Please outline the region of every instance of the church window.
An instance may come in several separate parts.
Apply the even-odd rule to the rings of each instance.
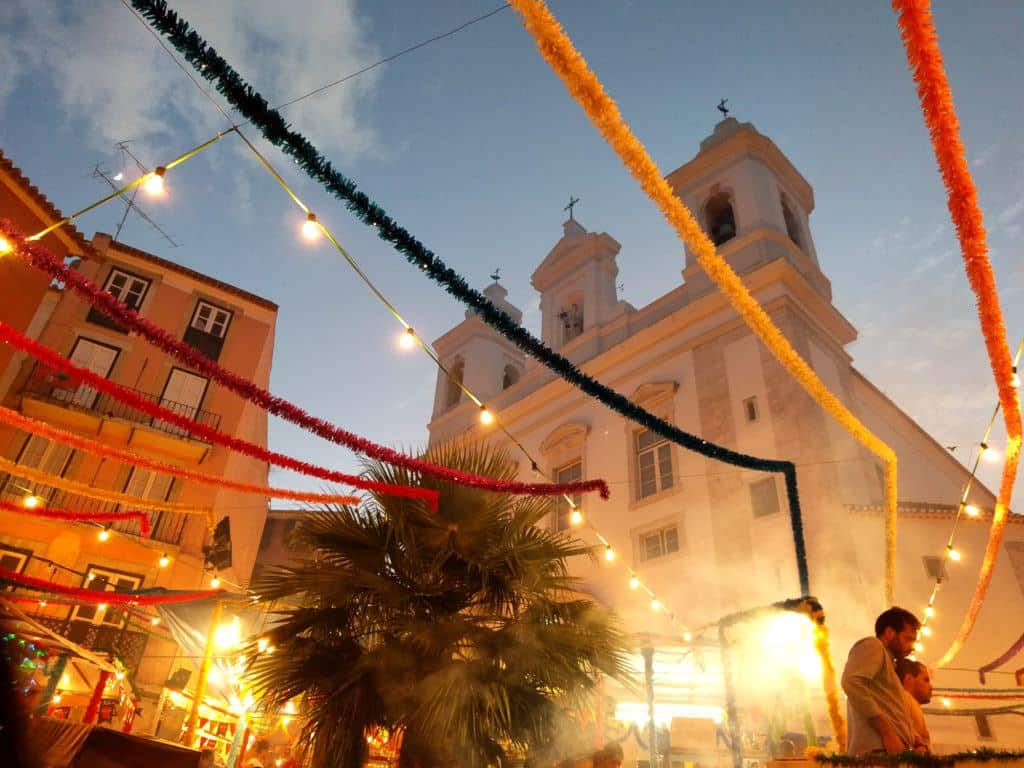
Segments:
[[[756,422],[759,416],[758,405],[756,396],[748,398],[743,401],[744,412],[747,422]]]
[[[926,573],[930,580],[940,582],[944,582],[947,577],[947,573],[945,560],[941,557],[935,556],[924,556],[923,561]]]
[[[638,487],[638,498],[643,499],[674,487],[671,446],[667,440],[648,430],[635,433],[636,466]]]
[[[584,330],[584,322],[583,303],[581,299],[572,302],[563,307],[559,314],[559,318],[562,326],[562,343],[564,344],[581,335]]]
[[[778,513],[780,508],[775,477],[769,477],[753,483],[749,486],[753,514],[755,518],[767,517]]]
[[[737,231],[733,206],[727,193],[719,192],[710,198],[705,205],[705,217],[707,225],[707,232],[713,243],[717,246],[735,237]]]
[[[569,530],[571,523],[570,519],[572,507],[563,495],[557,498],[557,506],[554,514],[553,525],[554,530],[559,532]],[[556,484],[579,482],[582,478],[582,462],[578,460],[559,468],[554,472]],[[577,508],[581,507],[582,499],[581,494],[573,494],[572,501]]]
[[[802,246],[799,234],[800,230],[795,216],[784,195],[781,200],[782,211],[786,229],[788,236],[794,244],[801,248]]]
[[[446,397],[446,407],[451,408],[458,404],[462,396],[462,392],[461,387],[463,380],[465,368],[465,362],[461,359],[457,358],[449,369],[450,373],[447,386]]]
[[[664,557],[679,552],[680,546],[678,526],[674,524],[640,534],[638,538],[639,559],[644,562]]]
[[[506,389],[514,385],[519,379],[520,373],[517,367],[511,364],[505,366],[503,375],[502,390]]]

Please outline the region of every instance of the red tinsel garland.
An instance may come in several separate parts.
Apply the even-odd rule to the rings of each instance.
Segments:
[[[223,368],[184,342],[173,337],[161,328],[149,322],[78,272],[67,268],[43,246],[25,240],[19,231],[8,221],[1,220],[0,229],[12,244],[16,252],[31,264],[67,286],[97,309],[182,363],[206,375],[228,389],[279,417],[291,422],[325,439],[381,461],[413,471],[464,485],[513,494],[556,496],[598,491],[602,499],[608,499],[610,495],[607,483],[600,479],[560,484],[543,484],[496,480],[433,464],[377,444],[313,416],[287,401],[275,396],[251,382]]]
[[[92,604],[111,604],[123,606],[134,605],[151,605],[186,602],[209,598],[224,594],[222,590],[179,591],[163,593],[149,593],[102,591],[68,586],[33,577],[0,567],[0,581],[35,590],[70,597],[80,601]]]
[[[138,520],[142,536],[148,537],[150,532],[150,523],[148,514],[142,511],[135,510],[119,512],[85,512],[56,508],[41,507],[37,508],[28,508],[22,505],[4,501],[0,501],[0,510],[38,517],[65,521],[88,522],[118,522]]]

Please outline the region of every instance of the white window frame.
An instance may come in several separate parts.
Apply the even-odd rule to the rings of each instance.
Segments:
[[[682,552],[683,544],[681,533],[681,523],[677,520],[663,521],[653,526],[638,531],[635,535],[636,561],[640,563],[647,563],[661,561],[678,555]],[[649,554],[647,541],[656,536],[658,540],[658,554]],[[675,549],[669,550],[669,539],[667,535],[670,531],[674,531]]]
[[[633,455],[636,483],[636,489],[635,496],[638,501],[648,499],[675,488],[676,482],[671,442],[650,430],[638,430],[633,432]],[[647,455],[652,455],[654,475],[654,490],[645,493],[642,458]],[[641,449],[640,444],[641,437],[646,434],[650,434],[654,440],[651,444]],[[666,475],[665,468],[666,461],[668,465],[668,471]]]
[[[108,626],[123,628],[128,620],[128,613],[108,605],[105,611],[100,611],[98,606],[74,606],[71,617],[72,621],[79,621],[101,626]],[[106,577],[107,581],[103,591],[110,592],[116,592],[115,580],[128,580],[133,583],[132,590],[137,590],[142,586],[143,576],[127,573],[91,565],[87,569],[81,586],[86,589],[95,589],[94,583],[96,577]],[[95,610],[92,617],[81,616],[82,608]],[[114,613],[118,613],[121,617],[117,620],[110,620]]]
[[[581,456],[556,468],[553,473],[555,483],[559,484],[580,481],[583,475],[583,461]],[[552,530],[556,532],[563,532],[572,528],[571,519],[572,508],[563,495],[556,499],[557,507],[553,513]],[[572,494],[572,501],[579,510],[582,506],[582,494]]]
[[[233,318],[233,312],[210,302],[200,299],[197,303],[190,325],[194,329],[219,339],[225,339],[227,331]],[[209,316],[205,319],[200,316],[204,308],[209,308]],[[223,315],[223,323],[219,321]],[[220,326],[220,330],[215,330]]]
[[[11,547],[8,545],[0,545],[0,557],[12,557],[18,560],[17,566],[11,569],[18,573],[22,573],[32,556],[32,552]]]
[[[174,482],[174,478],[155,471],[138,467],[133,467],[130,472],[124,488],[124,493],[135,497],[162,501],[166,501],[170,496]],[[166,490],[161,493],[154,494],[154,486],[157,482],[167,480]],[[145,472],[145,479],[142,483],[142,489],[132,486],[137,483],[136,478],[141,477]]]
[[[117,267],[111,269],[106,281],[104,289],[120,301],[136,311],[140,309],[148,293],[152,281]],[[120,288],[114,287],[114,282],[119,276],[124,278],[124,286]],[[128,300],[134,294],[138,294],[138,299],[135,304]],[[136,286],[136,282],[141,286]]]

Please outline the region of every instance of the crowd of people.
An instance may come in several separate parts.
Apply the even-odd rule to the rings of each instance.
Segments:
[[[893,607],[880,614],[876,620],[874,636],[861,639],[851,648],[842,677],[842,687],[847,696],[848,732],[848,753],[852,756],[875,754],[896,754],[906,751],[931,752],[930,737],[921,706],[930,702],[932,691],[930,672],[925,665],[909,658],[913,651],[921,624],[915,615],[903,608]]]

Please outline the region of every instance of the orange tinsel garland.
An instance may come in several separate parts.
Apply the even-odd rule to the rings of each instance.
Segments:
[[[237,482],[152,459],[90,439],[25,416],[8,408],[0,407],[0,422],[101,457],[111,459],[176,477],[239,492],[312,503],[359,504],[359,497],[350,495],[310,493]]]
[[[616,105],[542,0],[510,0],[510,4],[520,13],[541,54],[563,82],[568,90],[679,236],[692,250],[705,272],[726,296],[738,313],[782,365],[811,397],[858,441],[886,464],[886,504],[885,549],[886,553],[885,598],[888,605],[894,601],[896,557],[897,461],[895,452],[868,429],[823,382],[792,346],[725,259],[721,257],[692,214],[674,192],[642,144],[631,131]]]
[[[964,620],[952,644],[939,661],[939,667],[948,664],[960,650],[970,634],[987,592],[1005,529],[1021,446],[1022,427],[1019,394],[1013,383],[1013,366],[994,276],[989,258],[981,209],[960,136],[959,125],[928,0],[893,0],[907,57],[916,85],[921,107],[947,194],[947,202],[960,244],[968,279],[976,298],[981,327],[997,387],[1007,435],[1007,444],[1001,482],[988,542],[981,566],[977,586]]]

